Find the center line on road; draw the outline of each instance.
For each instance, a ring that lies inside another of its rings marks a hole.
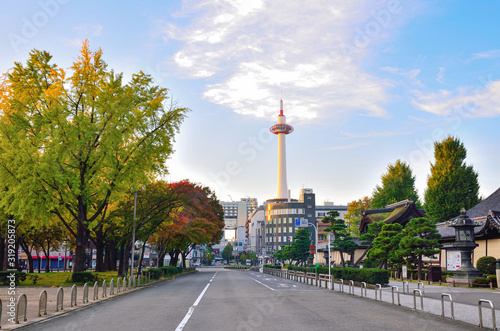
[[[273,291],[274,291],[274,289],[270,287],[265,284],[264,284],[261,282],[251,277],[247,276],[249,278],[266,287]]]
[[[184,318],[178,326],[175,331],[181,331],[186,324],[190,318],[194,311],[194,308],[198,305],[202,298],[205,293],[218,272],[218,270],[211,279],[192,306],[189,309],[187,313]]]

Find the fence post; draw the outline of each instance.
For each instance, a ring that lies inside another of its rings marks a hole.
[[[496,321],[494,305],[493,305],[492,301],[483,299],[480,299],[478,303],[479,315],[479,320],[480,322],[479,327],[483,328],[482,313],[482,308],[481,304],[483,303],[487,303],[490,305],[492,312],[492,316],[493,330],[497,330],[496,325]]]
[[[414,310],[417,310],[416,299],[416,293],[418,293],[420,297],[421,301],[421,311],[424,311],[423,302],[423,298],[421,290],[417,289],[414,289],[413,292],[414,306]]]
[[[56,309],[55,311],[58,312],[59,310],[59,306],[61,311],[63,310],[64,296],[64,291],[62,287],[59,287],[57,292]]]
[[[77,289],[76,285],[73,285],[71,289],[70,302],[70,307],[77,306]]]
[[[443,318],[445,317],[444,308],[444,298],[446,295],[449,299],[451,308],[451,319],[454,320],[454,314],[453,301],[451,295],[446,293],[442,293],[441,296],[441,304],[442,310],[441,317]]]
[[[39,296],[39,302],[38,317],[40,317],[42,316],[41,312],[44,311],[44,315],[47,315],[47,294],[46,290],[42,290]]]
[[[19,318],[20,316],[19,310],[21,306],[24,308],[24,315],[20,315],[22,316],[23,316],[23,321],[27,321],[27,298],[25,294],[23,293],[19,295],[16,306],[15,315],[15,323],[18,324],[19,324]]]

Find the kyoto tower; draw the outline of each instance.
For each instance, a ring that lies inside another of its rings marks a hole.
[[[285,136],[293,132],[293,127],[286,123],[286,118],[283,114],[283,102],[284,101],[280,100],[280,113],[278,117],[278,124],[273,125],[270,129],[270,131],[278,136],[278,172],[277,199],[288,199],[287,177],[286,172],[286,145]]]

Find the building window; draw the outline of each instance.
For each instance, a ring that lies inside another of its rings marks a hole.
[[[278,218],[278,224],[281,224],[281,218]]]

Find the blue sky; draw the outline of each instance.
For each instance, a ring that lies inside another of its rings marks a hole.
[[[300,187],[314,188],[318,205],[327,200],[342,204],[371,194],[389,164],[401,159],[409,163],[417,179],[417,188],[422,199],[433,158],[433,142],[451,134],[461,139],[468,151],[467,162],[479,173],[480,193],[485,197],[499,187],[500,141],[500,3],[496,1],[352,1],[334,0],[300,1],[265,0],[107,1],[42,0],[1,2],[0,7],[0,72],[7,72],[15,61],[25,62],[29,51],[35,48],[49,51],[59,66],[68,68],[77,56],[83,40],[88,39],[92,48],[102,48],[109,67],[128,76],[140,70],[151,74],[157,84],[167,87],[177,104],[192,109],[176,139],[175,153],[168,162],[170,180],[188,179],[212,187],[222,201],[256,196],[260,201],[276,197],[277,139],[267,129],[276,122],[282,96],[287,120],[296,130],[287,137],[288,185],[294,198],[298,198]]]

